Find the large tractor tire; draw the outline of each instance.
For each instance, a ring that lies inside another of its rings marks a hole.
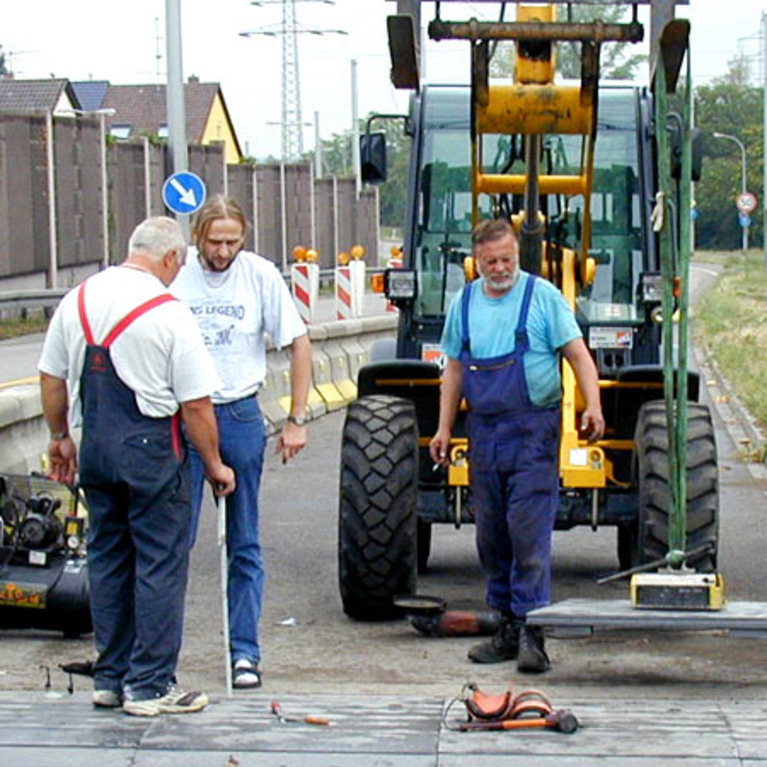
[[[387,395],[372,395],[353,401],[348,407],[342,435],[339,525],[339,580],[344,612],[354,619],[378,620],[396,617],[401,614],[393,604],[394,596],[415,593],[417,571],[417,507],[418,429],[413,403],[408,400]]]
[[[639,411],[635,434],[635,478],[638,490],[638,515],[633,525],[619,529],[618,549],[621,568],[625,569],[662,558],[667,554],[670,504],[668,462],[669,454],[665,401],[653,401],[644,404]],[[688,559],[686,565],[701,572],[712,572],[716,570],[718,545],[719,495],[716,446],[713,426],[708,406],[688,401],[686,547],[687,552],[710,543],[710,551]]]

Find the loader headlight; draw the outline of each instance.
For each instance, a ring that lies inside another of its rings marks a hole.
[[[415,300],[417,289],[417,278],[415,270],[398,268],[399,269],[387,269],[384,274],[384,291],[387,298],[394,302],[407,302]]]

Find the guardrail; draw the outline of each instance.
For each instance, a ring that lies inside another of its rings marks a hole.
[[[308,328],[313,350],[313,378],[309,401],[309,416],[314,419],[343,407],[356,396],[356,382],[358,369],[369,360],[370,350],[375,341],[394,337],[397,321],[395,313],[365,318],[312,325]],[[0,389],[0,472],[25,474],[40,469],[42,455],[47,448],[48,434],[42,415],[39,382]],[[271,349],[267,356],[267,376],[258,398],[267,422],[268,433],[272,434],[281,429],[290,411],[290,360],[287,352]]]
[[[42,308],[55,308],[63,297],[72,287],[67,288],[47,289],[30,289],[11,291],[0,291],[0,317],[8,311]],[[335,277],[335,269],[331,268],[319,269],[320,285],[329,286],[333,284]],[[385,271],[379,267],[367,267],[365,272],[368,276]],[[290,273],[282,273],[283,278],[290,287]]]
[[[33,308],[51,308],[57,306],[60,301],[70,288],[64,289],[53,289],[23,290],[0,292],[0,314],[10,310],[21,310]]]

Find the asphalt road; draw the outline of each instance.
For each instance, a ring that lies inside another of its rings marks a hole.
[[[362,623],[349,620],[343,615],[337,584],[336,551],[340,438],[344,415],[341,410],[309,424],[309,447],[286,467],[270,451],[266,462],[261,507],[263,542],[268,574],[262,629],[265,691],[311,693],[456,695],[469,679],[490,690],[504,686],[516,673],[513,664],[485,667],[472,666],[465,657],[472,638],[430,639],[417,634],[406,620]],[[767,646],[762,638],[739,638],[716,632],[651,632],[603,631],[586,638],[549,638],[548,647],[554,667],[545,677],[520,680],[517,685],[542,687],[552,696],[648,698],[663,692],[664,697],[703,699],[726,697],[758,698],[767,695]],[[720,460],[721,502],[720,569],[727,581],[729,600],[767,601],[764,561],[767,527],[764,523],[764,494],[767,483],[740,461],[737,446],[714,404]],[[180,667],[180,682],[221,694],[224,689],[224,658],[221,631],[221,595],[213,502],[208,502],[199,542],[193,554],[184,645]],[[596,586],[596,578],[617,569],[615,529],[579,529],[554,534],[554,597],[628,598],[625,582]],[[53,688],[64,690],[67,678],[54,670],[58,663],[94,657],[90,637],[67,641],[58,635],[36,631],[3,630],[0,683],[3,689],[40,689],[45,681],[44,665],[53,669]],[[419,580],[419,592],[440,595],[455,609],[483,609],[483,584],[475,556],[472,527],[438,526],[434,534],[430,572]],[[713,380],[705,380],[715,399],[722,399]]]
[[[417,634],[406,621],[362,623],[349,620],[343,615],[337,585],[336,554],[337,493],[340,437],[344,414],[338,411],[310,424],[310,447],[292,463],[283,467],[270,451],[266,466],[261,507],[264,549],[268,574],[262,629],[264,679],[267,690],[369,694],[456,694],[468,679],[492,689],[514,674],[513,664],[491,667],[472,666],[465,657],[472,638],[430,639]],[[578,696],[638,696],[663,687],[666,694],[705,698],[713,695],[764,696],[767,691],[767,647],[762,639],[735,638],[714,632],[630,632],[604,631],[584,639],[549,639],[553,668],[544,678],[531,681],[553,693],[577,690]],[[763,518],[765,482],[754,480],[725,432],[719,431],[722,523],[720,561],[731,600],[767,600],[763,559],[767,536]],[[221,693],[224,687],[218,550],[215,539],[215,508],[209,501],[203,521],[200,541],[194,552],[180,675],[182,683]],[[617,568],[614,528],[594,532],[581,528],[555,534],[554,597],[627,598],[626,584],[595,585],[596,578]],[[472,527],[440,526],[435,530],[431,571],[419,581],[419,592],[443,596],[454,609],[482,609],[483,586],[474,551]],[[39,689],[45,681],[43,666],[93,657],[91,639],[68,640],[40,631],[5,630],[2,634],[0,686],[5,689]],[[53,684],[63,691],[67,678],[54,671]]]
[[[33,334],[0,342],[0,386],[28,378],[37,376],[37,363],[41,352],[44,334]],[[335,301],[333,295],[323,295],[319,298],[313,319],[313,323],[317,324],[335,321]],[[366,293],[363,309],[363,316],[374,316],[386,313],[386,301],[382,294]]]

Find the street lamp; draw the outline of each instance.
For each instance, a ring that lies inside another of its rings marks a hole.
[[[742,157],[742,167],[741,190],[741,195],[747,192],[747,180],[746,150],[744,144],[736,137],[732,135],[718,132],[714,132],[713,137],[725,139],[732,141],[738,145],[740,149]],[[748,250],[748,224],[742,227],[742,248],[744,252]]]

